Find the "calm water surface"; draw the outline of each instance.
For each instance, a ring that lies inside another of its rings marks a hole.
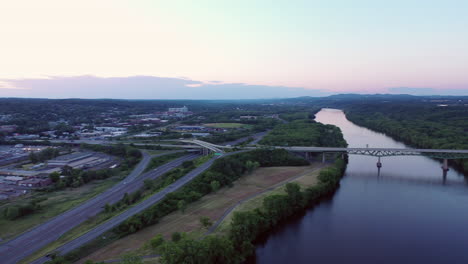
[[[337,192],[328,200],[323,202],[298,219],[291,221],[274,231],[263,244],[257,245],[255,263],[262,263],[450,263],[468,263],[468,186],[463,176],[452,169],[448,173],[447,178],[443,180],[440,162],[424,157],[391,157],[382,159],[383,166],[379,174],[376,167],[377,157],[351,155],[346,173]],[[322,109],[316,116],[317,121],[326,124],[332,124],[340,127],[350,147],[380,147],[403,148],[408,147],[384,135],[353,124],[347,120],[342,110]]]

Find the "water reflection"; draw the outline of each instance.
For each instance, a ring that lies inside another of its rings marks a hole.
[[[420,156],[386,157],[381,159],[382,166],[379,172],[377,157],[351,155],[346,173],[336,194],[326,202],[320,204],[305,214],[272,232],[264,242],[258,245],[254,262],[261,263],[438,263],[468,263],[468,253],[466,249],[468,242],[468,190],[463,176],[452,169],[443,175],[440,162],[429,158]],[[324,109],[316,115],[319,122],[336,125],[341,128],[350,147],[382,147],[403,148],[407,146],[382,134],[355,125],[348,121],[343,113],[338,110]]]

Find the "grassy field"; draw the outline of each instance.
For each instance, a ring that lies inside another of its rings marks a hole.
[[[230,212],[223,220],[215,231],[215,233],[223,233],[227,232],[230,226],[231,219],[235,211],[246,211],[261,207],[265,197],[272,194],[285,194],[284,182],[272,186],[270,190],[259,194],[254,197],[247,199],[243,201]],[[314,169],[307,170],[303,172],[296,175],[296,178],[288,182],[295,182],[301,185],[302,189],[303,188],[315,185],[318,182],[317,177],[319,174],[320,170],[315,170],[320,166],[315,166]]]
[[[252,125],[248,125],[239,123],[206,123],[208,124],[203,124],[204,126],[218,128],[239,128],[243,127],[247,128],[251,126]]]
[[[189,205],[183,213],[179,211],[171,214],[165,217],[157,224],[125,237],[110,244],[100,249],[77,263],[83,263],[88,259],[100,261],[117,258],[129,252],[136,252],[140,255],[145,255],[152,254],[151,250],[144,244],[157,234],[162,234],[167,240],[173,232],[188,232],[191,236],[198,237],[208,231],[200,225],[199,220],[200,216],[207,216],[214,222],[221,217],[227,210],[241,201],[253,195],[263,192],[272,188],[278,192],[282,191],[282,186],[285,182],[294,177],[301,176],[294,180],[298,182],[302,185],[311,185],[315,183],[318,172],[310,172],[319,168],[320,164],[315,164],[310,166],[296,167],[280,167],[260,168],[236,181],[232,188],[222,188],[216,193],[207,195],[198,201]],[[252,199],[245,202],[238,206],[241,209],[246,209],[252,206],[257,206],[259,199]]]
[[[55,216],[70,209],[95,196],[120,181],[120,176],[115,176],[104,180],[94,181],[78,188],[64,190],[47,193],[38,193],[27,199],[42,197],[46,197],[48,199],[40,203],[42,208],[39,212],[16,219],[12,221],[4,219],[0,219],[0,236],[4,241],[14,237],[19,234],[54,217]],[[21,202],[25,200],[20,200],[17,202]]]

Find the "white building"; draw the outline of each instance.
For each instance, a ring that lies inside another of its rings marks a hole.
[[[168,112],[188,112],[188,108],[185,106],[184,106],[180,108],[168,108]]]

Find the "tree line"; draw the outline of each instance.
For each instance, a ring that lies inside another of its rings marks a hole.
[[[329,147],[346,147],[347,145],[339,128],[335,126],[322,124],[309,119],[299,119],[286,124],[278,125],[263,138],[259,143],[263,145],[280,146],[316,146],[320,147],[324,146]]]
[[[38,152],[32,152],[29,154],[29,158],[32,163],[34,163],[43,162],[47,160],[52,159],[60,155],[60,150],[57,148],[52,148],[48,147]]]
[[[156,248],[161,255],[159,262],[165,264],[186,263],[242,263],[249,256],[254,253],[254,245],[255,241],[293,215],[306,209],[323,197],[336,189],[343,174],[346,166],[345,162],[340,159],[335,161],[335,164],[331,167],[321,171],[318,177],[318,184],[301,191],[300,186],[296,183],[288,183],[285,187],[285,194],[275,194],[266,196],[263,200],[262,207],[248,211],[234,212],[229,231],[227,235],[211,235],[201,240],[196,240],[183,235],[178,239],[170,241],[160,241],[152,246]]]

